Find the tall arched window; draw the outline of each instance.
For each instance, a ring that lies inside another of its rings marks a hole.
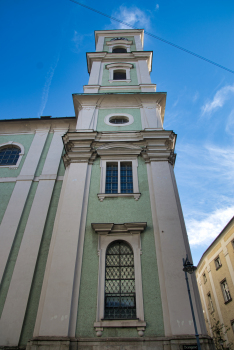
[[[20,148],[13,145],[8,145],[10,146],[7,146],[0,148],[0,166],[5,166],[16,165],[20,155],[21,151],[21,149]]]
[[[106,253],[106,261],[105,284],[105,310],[104,319],[136,319],[136,306],[135,285],[134,262],[133,250],[127,242],[120,240],[111,243],[108,247]]]

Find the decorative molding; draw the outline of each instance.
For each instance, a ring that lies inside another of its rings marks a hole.
[[[91,225],[95,232],[101,235],[118,234],[138,234],[143,232],[147,225],[147,223],[145,222],[140,222],[136,223],[126,223],[122,224],[106,223],[92,223]]]
[[[207,264],[207,272],[210,273],[211,271],[211,269],[210,264]]]
[[[135,200],[138,201],[139,197],[140,199],[141,193],[115,193],[117,194],[113,193],[98,193],[97,195],[101,203],[105,198],[109,198],[126,197],[134,197]]]
[[[146,326],[146,322],[141,321],[137,320],[108,320],[104,321],[97,322],[94,323],[94,326],[96,333],[97,336],[100,337],[102,336],[103,329],[106,328],[137,328],[138,334],[138,335],[143,337]]]

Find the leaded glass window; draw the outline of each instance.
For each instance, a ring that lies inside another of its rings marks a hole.
[[[107,163],[106,170],[106,184],[105,193],[133,193],[133,180],[132,167],[132,163],[130,162],[121,162],[119,166],[119,163]],[[120,177],[119,174],[119,170],[120,172]],[[120,165],[120,170],[119,168]]]
[[[106,188],[105,192],[108,193],[118,193],[118,163],[108,163],[106,169]]]
[[[121,175],[121,193],[133,193],[133,185],[132,168],[132,164],[130,163],[121,163],[120,167]]]
[[[132,249],[125,241],[119,240],[121,241],[115,241],[110,244],[107,249],[106,256],[105,290],[105,310],[104,319],[136,319],[136,305],[135,286],[134,263],[134,257]]]
[[[0,166],[16,165],[17,161],[18,161],[20,152],[21,152],[20,148],[13,146],[8,146],[1,149],[0,150]]]

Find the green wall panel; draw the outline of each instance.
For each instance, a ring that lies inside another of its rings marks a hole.
[[[109,69],[106,68],[106,65],[103,66],[103,69],[102,84],[100,85],[105,86],[123,86],[124,89],[124,86],[138,85],[138,81],[136,68],[136,64],[131,62],[128,62],[133,64],[133,68],[130,69],[130,77],[131,81],[130,82],[118,81],[119,80],[113,81],[111,84],[109,81]]]
[[[114,108],[112,109],[99,109],[98,115],[97,130],[98,131],[110,131],[119,132],[128,130],[128,131],[132,130],[133,131],[142,130],[141,118],[140,109],[136,108]],[[123,113],[132,115],[135,121],[131,124],[126,126],[114,126],[108,125],[104,122],[104,118],[108,115],[113,113],[116,113],[116,115]]]
[[[96,317],[99,257],[97,253],[98,245],[98,235],[91,229],[91,223],[95,223],[112,222],[116,223],[135,222],[147,222],[147,228],[141,235],[142,249],[141,262],[145,320],[147,324],[145,336],[164,336],[163,317],[160,292],[153,226],[152,219],[146,166],[142,158],[138,157],[138,170],[139,188],[142,195],[137,202],[132,198],[105,198],[103,202],[100,202],[97,197],[97,193],[99,193],[100,179],[100,161],[98,158],[94,163],[92,169],[90,189],[85,236],[83,256],[82,270],[77,322],[76,337],[95,337],[96,333],[93,327]],[[133,337],[138,336],[136,329],[125,329],[118,328],[110,329],[106,328],[103,333],[103,337]]]
[[[31,208],[36,191],[38,184],[38,182],[33,182],[31,187],[29,193],[21,218],[20,223],[18,227],[13,245],[10,253],[5,271],[0,289],[0,318],[2,313],[5,302],[9,287],[18,254],[18,253],[24,232],[28,218]]]
[[[65,172],[65,168],[64,163],[62,158],[61,158],[58,170],[58,174],[56,175],[60,176],[64,176]],[[63,149],[62,155],[64,155],[65,151]]]
[[[36,319],[40,296],[44,275],[50,244],[53,228],[55,218],[62,185],[62,181],[57,181],[55,184],[47,217],[38,256],[31,289],[28,302],[25,316],[22,330],[20,340],[20,346],[25,346],[30,338],[32,338]]]
[[[42,172],[45,162],[49,149],[52,139],[54,134],[53,133],[49,133],[49,135],[48,135],[42,152],[41,155],[38,166],[37,167],[35,174],[35,176],[40,176]]]
[[[0,145],[6,143],[10,141],[16,142],[22,144],[24,147],[24,151],[25,151],[24,155],[21,160],[19,167],[15,169],[0,167],[0,177],[16,177],[19,175],[26,157],[34,137],[34,134],[25,134],[21,135],[14,134],[10,135],[1,135],[0,138]]]
[[[136,51],[135,40],[134,36],[126,36],[124,37],[131,41],[133,42],[133,43],[130,48],[131,51]],[[109,48],[108,45],[106,45],[107,42],[114,38],[115,37],[111,38],[108,37],[104,39],[104,47],[103,51],[105,51],[109,52]],[[115,42],[118,43],[118,41]]]
[[[15,182],[10,182],[12,183],[0,183],[0,223],[1,223],[5,212],[11,196],[14,188],[15,186]]]

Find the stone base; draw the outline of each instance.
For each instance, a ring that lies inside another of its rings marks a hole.
[[[34,338],[28,342],[26,350],[184,350],[182,345],[196,345],[196,340],[194,336],[178,336],[174,337],[153,337],[131,338],[93,338],[89,339],[85,338],[74,338],[44,337]],[[212,339],[208,336],[200,336],[201,350],[215,350]]]

